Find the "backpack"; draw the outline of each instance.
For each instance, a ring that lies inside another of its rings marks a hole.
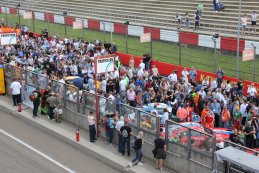
[[[109,118],[106,122],[105,127],[106,125],[106,128],[110,129],[111,127],[111,118]]]
[[[122,137],[124,138],[128,138],[129,136],[127,129],[124,128],[122,132]]]

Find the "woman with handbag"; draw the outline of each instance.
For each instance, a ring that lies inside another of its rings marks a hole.
[[[132,167],[134,165],[138,165],[143,166],[143,163],[141,162],[143,155],[142,150],[142,146],[144,143],[143,137],[144,135],[143,131],[139,131],[134,143],[132,147],[135,151],[136,156],[135,157],[132,161],[133,162],[129,162],[129,166]]]
[[[160,133],[160,137],[154,140],[155,148],[152,152],[153,153],[155,158],[156,158],[157,169],[160,169],[158,170],[162,171],[164,170],[163,167],[163,160],[167,159],[166,158],[166,154],[165,149],[166,148],[165,141],[162,136],[162,133]]]

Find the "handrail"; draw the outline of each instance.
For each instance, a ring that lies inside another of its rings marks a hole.
[[[232,146],[241,148],[241,150],[246,150],[254,152],[253,153],[253,155],[257,155],[258,156],[259,155],[259,151],[254,150],[245,146],[243,146],[239,144],[234,143],[230,141],[224,140],[224,144],[226,148],[227,146],[226,145],[230,144]]]

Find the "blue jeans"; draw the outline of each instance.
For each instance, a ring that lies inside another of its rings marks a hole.
[[[214,11],[218,11],[218,3],[214,3]]]
[[[145,70],[147,70],[148,71],[150,66],[150,62],[145,62]]]
[[[127,145],[127,154],[130,155],[130,138],[123,138],[122,136],[122,153],[124,156],[126,147]]]
[[[224,128],[228,128],[229,124],[228,122],[224,122],[220,121],[220,127]]]
[[[120,135],[118,131],[118,152],[121,153],[122,153],[122,136],[121,133]]]
[[[134,159],[132,160],[133,164],[135,161],[141,162],[142,156],[143,158],[143,154],[141,150],[142,149],[138,150],[135,150],[136,155]]]
[[[221,88],[222,78],[217,78],[217,83],[218,81],[217,88]]]
[[[188,20],[186,20],[186,28],[188,28],[189,30],[190,26],[190,21]]]
[[[49,115],[50,119],[53,119],[53,114],[54,106],[53,109],[50,105],[48,111],[48,117]]]
[[[114,128],[110,128],[109,131],[109,142],[111,145],[114,137]]]

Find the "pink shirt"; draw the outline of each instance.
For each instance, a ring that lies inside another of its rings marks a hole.
[[[95,116],[90,116],[89,114],[88,119],[88,124],[90,125],[94,125],[95,124],[94,117]]]
[[[135,91],[131,91],[131,93],[129,89],[127,92],[127,99],[130,101],[134,101],[136,96]]]

